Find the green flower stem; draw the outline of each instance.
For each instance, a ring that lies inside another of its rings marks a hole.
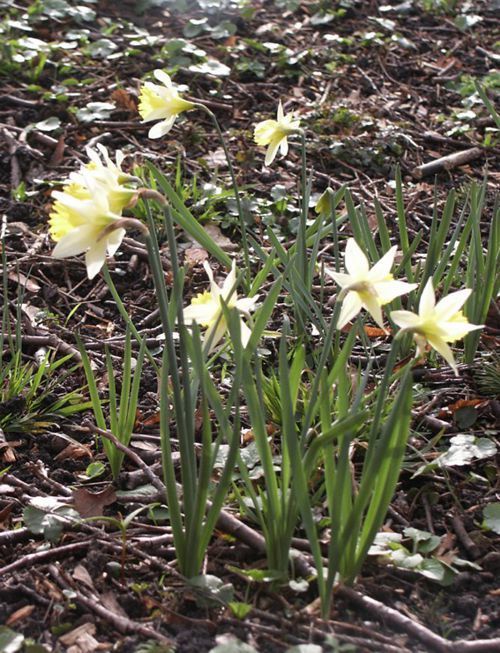
[[[249,248],[246,230],[246,226],[239,193],[239,189],[231,160],[230,154],[228,149],[221,129],[215,114],[206,106],[197,102],[196,107],[202,110],[211,118],[219,137],[225,156],[228,166],[233,188],[239,218],[242,240],[243,252],[245,264],[245,291],[248,291],[250,287],[250,261]]]
[[[309,290],[309,273],[307,261],[307,244],[306,235],[309,197],[307,179],[307,167],[306,146],[305,133],[301,130],[301,216],[301,220],[299,226],[299,243],[298,252],[300,267],[300,272]]]
[[[142,337],[133,323],[123,303],[109,272],[107,264],[105,263],[102,269],[104,279],[108,287],[115,302],[119,312],[125,322],[129,327],[132,333],[141,347],[143,339]],[[145,352],[148,359],[153,366],[156,372],[159,373],[159,368],[153,356],[146,346]]]

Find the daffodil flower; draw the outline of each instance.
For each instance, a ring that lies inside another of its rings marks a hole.
[[[122,171],[121,165],[124,159],[124,154],[118,149],[116,153],[116,162],[113,162],[104,146],[97,144],[98,152],[86,147],[86,151],[90,161],[81,167],[80,171],[71,173],[69,179],[71,184],[76,184],[72,187],[74,192],[77,185],[81,187],[83,193],[86,186],[86,179],[90,178],[94,181],[106,192],[111,212],[120,213],[126,206],[132,202],[137,193],[136,189],[125,186],[126,182],[141,181],[137,178]]]
[[[341,329],[363,309],[367,310],[379,326],[384,329],[381,307],[397,297],[407,293],[416,288],[416,284],[411,284],[401,281],[395,281],[390,271],[393,265],[397,247],[393,247],[370,269],[368,259],[354,239],[350,238],[347,242],[345,253],[345,268],[348,273],[339,273],[325,268],[326,273],[333,278],[342,289],[338,299],[342,302],[342,308],[336,328]]]
[[[186,100],[180,97],[177,88],[173,86],[172,82],[168,74],[161,70],[157,69],[154,73],[155,78],[163,84],[163,86],[149,82],[146,82],[141,90],[138,110],[144,122],[161,120],[149,130],[148,136],[153,139],[160,138],[170,131],[178,115],[195,107],[195,103]]]
[[[401,333],[412,332],[417,345],[417,358],[425,353],[427,343],[443,357],[458,377],[458,370],[451,349],[447,343],[452,343],[463,338],[471,331],[482,328],[483,325],[470,324],[461,309],[471,293],[471,289],[464,289],[453,293],[443,298],[437,304],[436,301],[432,278],[429,278],[420,298],[418,315],[410,311],[400,310],[391,312],[390,317],[401,329]]]
[[[64,258],[74,256],[85,252],[86,264],[89,279],[93,279],[101,269],[105,261],[107,252],[111,257],[117,251],[124,237],[123,218],[111,210],[107,193],[101,186],[82,173],[86,182],[86,186],[82,186],[76,183],[69,184],[63,192],[55,191],[51,194],[56,200],[49,219],[51,237],[57,242],[52,254],[56,258]]]
[[[288,136],[299,131],[300,120],[294,120],[293,113],[285,115],[283,111],[281,100],[280,100],[277,113],[277,120],[269,119],[258,123],[254,129],[254,139],[257,144],[261,146],[269,146],[265,158],[265,165],[268,166],[273,162],[279,148],[282,156],[284,156],[288,153]]]
[[[245,298],[238,298],[235,288],[236,278],[236,263],[233,259],[231,270],[220,288],[215,282],[212,271],[208,263],[204,261],[204,267],[210,282],[210,290],[200,293],[193,298],[190,305],[183,310],[183,317],[187,325],[195,322],[201,326],[208,327],[204,337],[204,343],[210,343],[209,353],[213,351],[228,329],[223,310],[223,303],[230,309],[235,308],[240,315],[240,327],[242,346],[246,347],[252,333],[241,316],[249,317],[250,313],[254,308],[259,297]]]

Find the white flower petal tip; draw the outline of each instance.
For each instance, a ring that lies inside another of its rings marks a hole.
[[[395,280],[390,272],[393,264],[397,248],[393,247],[371,268],[367,257],[353,237],[347,240],[344,258],[345,272],[335,272],[328,269],[324,270],[341,288],[338,297],[338,301],[343,303],[337,326],[341,330],[346,324],[355,318],[363,308],[369,313],[380,328],[387,332],[383,324],[382,307],[396,298],[413,290],[417,285]]]

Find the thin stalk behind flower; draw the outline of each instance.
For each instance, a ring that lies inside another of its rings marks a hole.
[[[227,162],[233,188],[240,226],[245,267],[245,289],[248,290],[250,286],[250,256],[245,219],[238,186],[230,154],[221,129],[215,114],[206,106],[201,103],[196,103],[196,107],[205,112],[211,119],[217,132]]]

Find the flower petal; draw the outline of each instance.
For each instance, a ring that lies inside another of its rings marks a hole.
[[[394,259],[397,251],[397,246],[393,246],[384,255],[371,269],[369,273],[369,277],[372,283],[382,280],[386,279],[389,275],[394,263]]]
[[[347,274],[343,273],[336,272],[325,267],[325,273],[329,275],[341,288],[347,287],[351,285],[353,280],[351,276]]]
[[[168,88],[172,88],[172,82],[170,76],[164,71],[160,69],[155,69],[153,73],[155,78],[163,84]]]
[[[265,162],[265,166],[270,166],[274,160],[276,156],[279,147],[282,139],[281,138],[275,139],[270,142],[268,149],[266,153]]]
[[[106,239],[102,239],[102,240],[94,242],[92,246],[88,250],[85,256],[88,278],[91,280],[98,274],[105,262],[106,258]]]
[[[419,313],[420,317],[424,317],[428,316],[433,313],[435,305],[435,296],[432,277],[429,277],[425,287],[420,298],[419,307]]]
[[[444,340],[433,335],[428,335],[427,340],[432,347],[447,361],[450,366],[454,371],[455,375],[458,376],[458,371],[456,363],[451,349]]]
[[[124,237],[126,233],[126,229],[120,228],[116,229],[109,234],[107,238],[107,251],[110,257],[114,255],[120,246]]]
[[[65,258],[75,256],[84,252],[95,243],[97,236],[96,227],[90,224],[86,224],[77,227],[61,238],[57,243],[52,253],[53,258]]]
[[[385,331],[385,328],[383,322],[382,309],[377,297],[368,292],[362,294],[362,302],[363,306],[370,314],[379,327]]]
[[[348,292],[342,303],[342,307],[338,322],[337,323],[337,329],[340,330],[359,313],[362,307],[362,302],[357,293],[353,292]]]
[[[227,329],[227,325],[222,315],[221,315],[220,319],[209,327],[205,333],[204,340],[203,339],[204,344],[209,343],[209,348],[208,353],[212,353],[224,335]]]
[[[469,289],[464,289],[453,293],[452,293],[441,299],[435,306],[435,313],[436,319],[446,321],[448,320],[460,310],[467,300],[473,290]]]
[[[390,302],[397,297],[408,293],[417,287],[417,284],[410,284],[406,282],[394,280],[389,280],[387,281],[381,281],[374,283],[380,305],[384,305]]]
[[[411,330],[417,327],[420,323],[420,319],[418,315],[412,312],[405,310],[395,310],[390,313],[390,317],[393,322],[399,327],[406,330]]]
[[[150,129],[148,133],[148,137],[152,139],[156,139],[162,137],[170,131],[175,121],[175,116],[172,117],[155,124]]]
[[[360,278],[364,278],[368,275],[369,269],[369,262],[366,256],[357,243],[354,238],[349,238],[346,245],[345,254],[345,267],[349,274],[354,277],[353,281]]]

